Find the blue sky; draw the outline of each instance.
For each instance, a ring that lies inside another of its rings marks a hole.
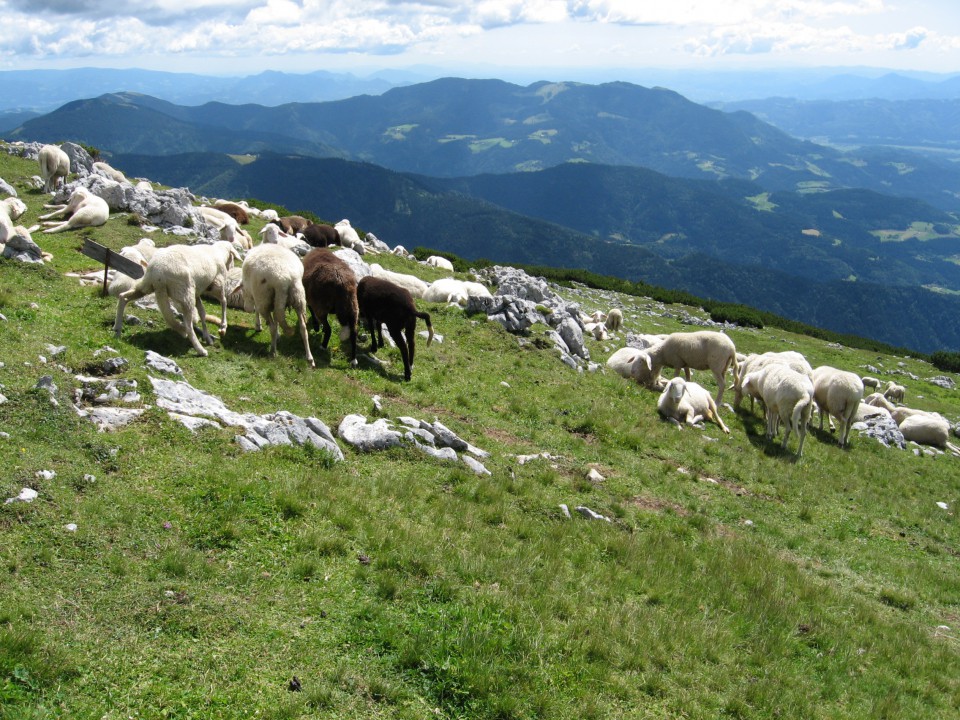
[[[960,4],[952,0],[526,0],[197,0],[0,0],[5,30],[0,38],[0,70],[83,67],[128,67],[236,75],[271,69],[293,72],[320,70],[361,73],[423,65],[445,68],[452,74],[506,75],[503,70],[546,77],[552,68],[610,73],[612,79],[624,68],[764,69],[768,68],[866,66],[905,70],[960,73]]]

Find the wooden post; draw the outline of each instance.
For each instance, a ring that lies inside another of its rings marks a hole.
[[[104,262],[104,271],[102,292],[102,296],[106,297],[108,293],[108,274],[110,266],[110,261],[112,252],[108,247],[106,250]]]

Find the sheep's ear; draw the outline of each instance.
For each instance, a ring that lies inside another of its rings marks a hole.
[[[652,362],[649,354],[644,352],[645,353],[640,353],[644,360],[648,370],[652,372]]]

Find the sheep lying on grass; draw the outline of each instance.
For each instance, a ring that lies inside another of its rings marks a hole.
[[[279,217],[271,222],[278,225],[286,234],[294,235],[301,232],[311,224],[309,220],[302,216],[298,215],[291,215]]]
[[[438,279],[431,283],[425,292],[423,297],[424,301],[451,303],[463,306],[466,305],[469,297],[491,297],[490,291],[481,283],[456,279],[451,277]]]
[[[814,398],[820,414],[820,430],[822,430],[824,415],[828,414],[837,420],[840,432],[838,438],[841,448],[847,445],[850,428],[864,394],[864,386],[861,380],[855,373],[844,371],[828,366],[820,366],[813,370],[812,380],[814,389]]]
[[[370,265],[370,274],[375,277],[387,280],[406,289],[413,297],[423,299],[429,286],[427,282],[413,275],[395,272],[386,269],[375,262]]]
[[[64,182],[66,177],[70,172],[70,158],[59,146],[51,145],[45,145],[39,150],[38,159],[40,176],[43,181],[43,192],[52,193]]]
[[[122,331],[126,303],[156,292],[157,303],[168,326],[186,338],[202,357],[208,354],[196,337],[194,322],[199,321],[205,341],[209,346],[213,343],[206,326],[201,293],[214,284],[218,284],[221,305],[220,336],[225,335],[227,327],[226,275],[239,255],[231,243],[219,240],[211,245],[175,245],[157,250],[142,276],[131,289],[120,294],[114,327],[117,338]],[[175,316],[177,311],[183,316],[182,321]]]
[[[743,380],[744,392],[752,393],[756,389],[766,408],[766,437],[772,440],[779,432],[779,427],[782,422],[785,428],[781,446],[786,449],[790,434],[794,432],[799,436],[799,442],[796,455],[800,459],[814,401],[814,387],[810,378],[783,364],[771,364],[747,374]]]
[[[439,256],[433,255],[430,256],[424,261],[427,265],[452,272],[455,271],[452,262],[446,258]]]
[[[331,245],[339,244],[339,234],[334,226],[323,224],[311,223],[302,230],[304,241],[312,247],[327,247]]]
[[[274,244],[262,244],[248,251],[242,266],[242,280],[245,311],[257,313],[256,330],[261,330],[261,317],[267,321],[271,335],[271,358],[277,354],[278,328],[282,328],[285,335],[293,334],[286,321],[286,307],[292,307],[296,313],[298,329],[302,339],[308,364],[315,368],[315,362],[310,349],[306,322],[307,302],[302,280],[304,272],[304,266],[299,257],[282,246]]]
[[[899,428],[905,440],[949,450],[953,455],[960,456],[960,449],[949,440],[951,429],[950,423],[938,413],[931,413],[919,411],[904,418],[899,424]]]
[[[695,382],[686,382],[682,377],[675,377],[668,382],[657,403],[657,409],[661,416],[678,424],[683,423],[695,425],[705,420],[709,420],[717,424],[726,434],[730,431],[719,416],[715,402],[707,390]]]
[[[400,352],[404,367],[404,378],[409,382],[415,355],[415,334],[417,317],[424,320],[428,330],[427,346],[433,340],[433,331],[430,314],[417,310],[412,295],[408,290],[385,279],[372,276],[368,276],[361,279],[357,287],[357,297],[360,315],[364,318],[367,329],[371,336],[371,352],[376,352],[379,346],[383,348],[382,325],[386,324],[389,333]]]
[[[343,219],[338,222],[334,226],[338,233],[339,237],[339,244],[343,247],[351,249],[361,255],[365,254],[366,250],[365,246],[356,230],[351,225],[349,219]]]
[[[43,233],[54,233],[84,227],[94,227],[104,225],[109,217],[109,207],[106,201],[83,187],[77,187],[71,194],[66,205],[44,205],[45,208],[55,208],[53,212],[40,216],[39,220],[46,220],[42,223],[46,228]],[[65,220],[48,220],[56,217],[65,218]]]
[[[16,227],[13,222],[17,220],[26,212],[27,207],[23,201],[15,197],[8,197],[0,202],[0,245],[17,234]],[[37,229],[37,227],[31,228],[28,232]]]
[[[632,347],[618,349],[608,360],[606,365],[626,379],[633,380],[639,384],[650,387],[655,387],[657,378],[652,372],[652,365],[649,355],[645,352]]]
[[[128,182],[126,176],[120,171],[114,168],[105,162],[98,161],[93,163],[92,167],[94,172],[98,174],[120,183],[124,183]]]
[[[321,345],[326,349],[332,332],[327,316],[331,313],[335,313],[341,326],[340,335],[341,344],[349,338],[351,344],[350,363],[353,368],[358,364],[356,357],[357,345],[357,328],[359,313],[357,298],[357,282],[355,274],[348,264],[326,248],[318,248],[310,251],[302,260],[304,268],[303,283],[312,316],[311,324],[316,331],[322,325],[323,331]]]

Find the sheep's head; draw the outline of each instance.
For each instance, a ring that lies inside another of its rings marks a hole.
[[[664,391],[673,401],[679,401],[682,397],[685,391],[685,382],[684,378],[677,376],[672,379],[667,383],[667,387]]]

